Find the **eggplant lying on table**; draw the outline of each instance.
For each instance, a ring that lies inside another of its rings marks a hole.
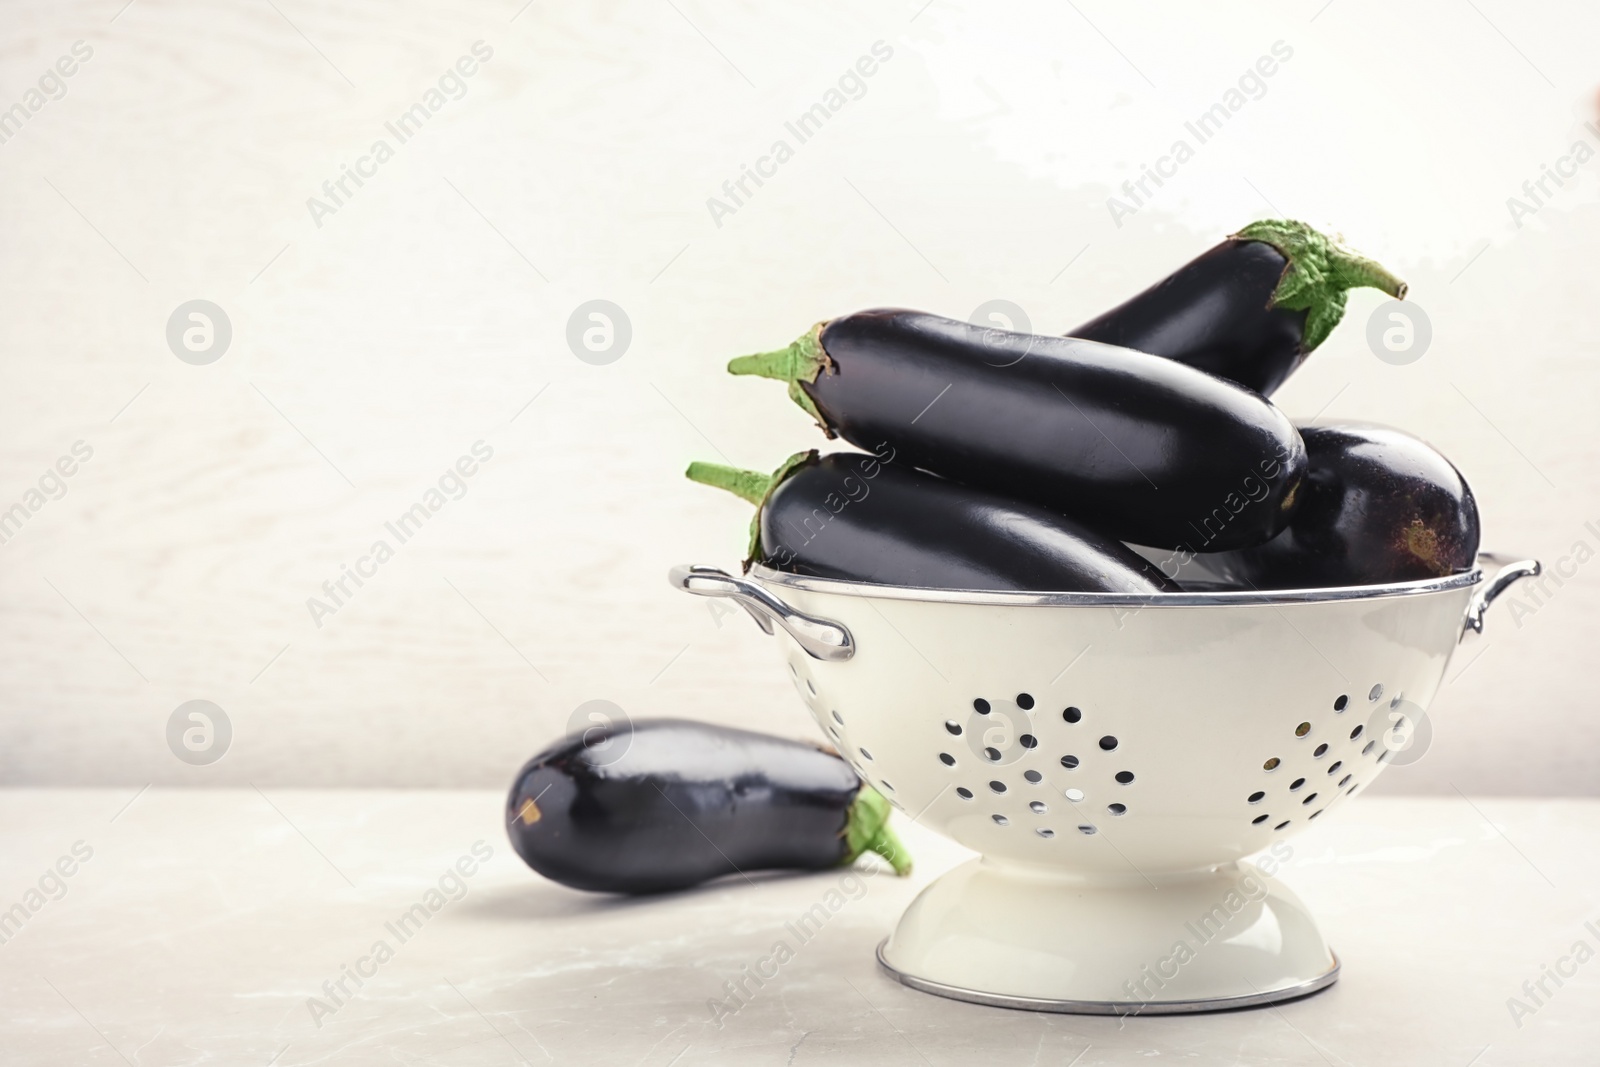
[[[785,349],[734,359],[728,370],[787,381],[790,395],[828,433],[865,449],[891,448],[903,464],[1073,516],[1115,540],[1168,549],[1186,545],[1208,551],[1250,546],[1271,538],[1289,522],[1305,467],[1305,448],[1290,421],[1260,395],[1163,357],[1081,340],[996,331],[936,315],[896,308],[861,312],[819,324]]]
[[[728,490],[758,507],[752,522],[749,558],[780,570],[820,577],[924,588],[1149,593],[1177,590],[1178,586],[1127,546],[1041,508],[911,469],[885,449],[878,454],[838,453],[819,458],[815,451],[793,455],[771,475],[697,462],[688,468],[689,479]]]
[[[1130,300],[1068,332],[1068,336],[1123,346],[1184,363],[1269,396],[1331,332],[1343,316],[1349,288],[1372,287],[1402,300],[1408,286],[1379,264],[1348,249],[1305,224],[1287,219],[1252,223]]]
[[[1263,589],[1318,588],[1391,583],[1440,577],[1467,570],[1473,565],[1479,544],[1479,515],[1472,491],[1458,470],[1431,446],[1396,429],[1374,425],[1346,424],[1301,428],[1310,462],[1304,498],[1288,528],[1273,540],[1250,549],[1217,554],[1206,562],[1235,582]]]
[[[562,739],[529,761],[515,778],[506,803],[508,834],[515,850],[533,870],[569,887],[600,892],[642,894],[687,888],[724,875],[771,869],[819,870],[850,864],[868,850],[881,855],[902,875],[910,871],[910,857],[888,826],[890,807],[884,797],[859,779],[846,761],[816,746],[747,731],[682,720],[660,719],[596,729]]]

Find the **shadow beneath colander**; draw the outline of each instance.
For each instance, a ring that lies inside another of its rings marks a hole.
[[[1176,1017],[1231,1015],[1262,1011],[1293,1004],[1326,994],[1338,987],[1338,982],[1334,981],[1328,985],[1293,996],[1277,999],[1270,1002],[1209,1008],[1189,1008],[1180,1013],[1151,1011],[1147,1013],[1137,1009],[1118,1014],[1119,1019],[1133,1019],[1141,1016],[1168,1021]]]

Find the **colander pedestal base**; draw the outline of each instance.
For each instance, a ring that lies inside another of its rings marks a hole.
[[[892,976],[915,989],[972,1002],[1032,1010],[1092,1014],[1172,1014],[1262,1005],[1302,996],[1334,983],[1340,966],[1305,907],[1291,891],[1253,866],[1233,864],[1184,876],[1097,878],[1001,864],[979,858],[949,872],[924,889],[877,952],[879,961]]]

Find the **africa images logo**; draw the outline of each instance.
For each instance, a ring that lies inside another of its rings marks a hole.
[[[428,121],[451,101],[462,99],[468,92],[468,82],[494,54],[492,47],[480,39],[471,46],[471,56],[463,55],[437,79],[437,85],[428,88],[417,101],[384,126],[385,131],[395,139],[394,146],[384,137],[377,138],[366,153],[356,158],[354,166],[341,163],[341,174],[323,182],[322,191],[326,199],[308,197],[307,207],[314,225],[320,230],[325,216],[336,214],[368,180],[377,176],[379,167],[396,157],[396,145],[403,145],[417,135]]]
[[[797,148],[813,138],[831,118],[853,100],[860,100],[868,91],[867,80],[894,56],[894,47],[879,39],[870,48],[870,55],[863,55],[837,79],[836,85],[828,88],[820,99],[791,121],[783,123],[785,131],[794,141],[793,146],[786,137],[775,138],[768,152],[756,158],[754,168],[742,163],[740,175],[722,182],[722,197],[708,196],[706,204],[712,220],[720,230],[725,216],[735,214],[754,194],[751,183],[758,189],[778,174],[778,168],[793,158]]]

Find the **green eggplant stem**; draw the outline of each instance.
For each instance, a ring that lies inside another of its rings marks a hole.
[[[796,471],[816,461],[819,454],[814,450],[792,454],[771,475],[725,465],[694,461],[686,469],[686,477],[698,483],[725,490],[756,506],[756,512],[751,520],[749,543],[745,567],[764,556],[760,538],[760,522],[765,503],[771,492]]]
[[[832,364],[822,346],[820,335],[827,323],[819,322],[789,345],[780,349],[738,357],[730,361],[727,368],[730,374],[759,376],[786,382],[790,399],[812,417],[830,438],[835,436],[802,384],[812,382]]]
[[[888,825],[892,809],[886,799],[869,785],[863,783],[849,810],[844,835],[847,847],[845,856],[840,861],[841,866],[848,866],[866,852],[873,852],[885,859],[900,877],[909,874],[912,868],[912,860],[902,843]]]
[[[1320,345],[1343,317],[1349,289],[1364,287],[1377,289],[1396,299],[1404,299],[1409,286],[1380,264],[1342,245],[1337,238],[1326,236],[1305,223],[1292,220],[1265,220],[1252,223],[1233,235],[1234,240],[1256,240],[1273,246],[1289,263],[1273,295],[1273,305],[1288,309],[1308,311],[1301,348],[1306,355]]]
[[[760,506],[771,487],[772,475],[723,465],[696,461],[691,463],[685,474],[691,480],[701,484],[726,490],[755,506]]]

